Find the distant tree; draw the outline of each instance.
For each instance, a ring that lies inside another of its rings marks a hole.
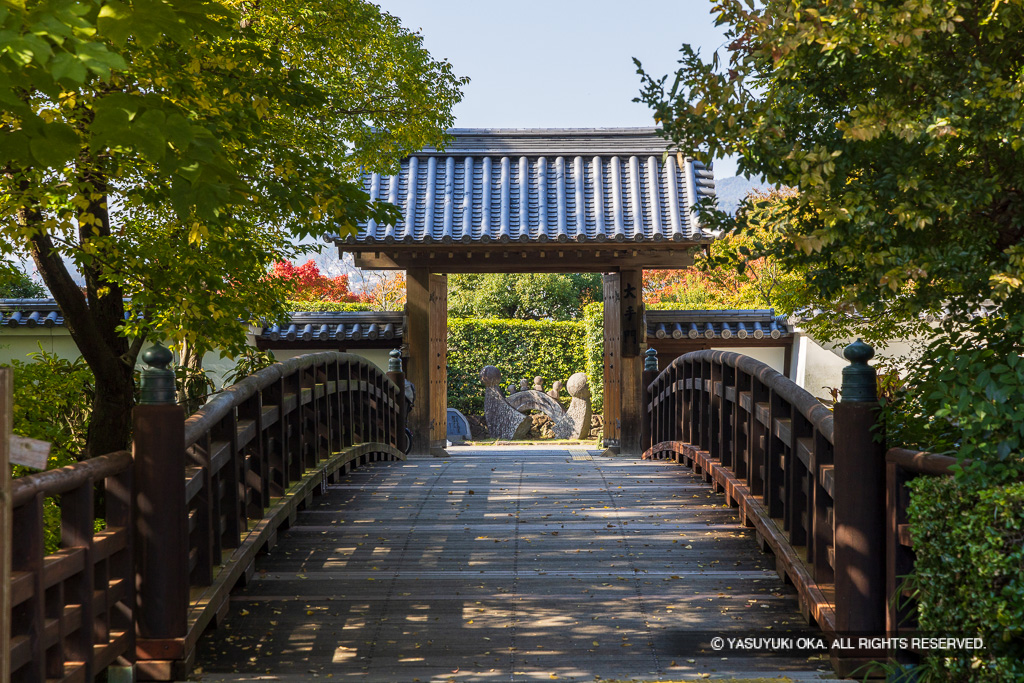
[[[448,309],[451,317],[550,320],[565,320],[581,318],[584,305],[603,299],[603,287],[601,274],[588,273],[584,274],[458,274],[449,276]]]
[[[800,311],[811,304],[802,274],[786,271],[773,255],[760,255],[764,245],[781,239],[765,227],[766,218],[794,191],[788,190],[756,191],[748,193],[736,219],[745,229],[726,234],[695,254],[693,267],[679,270],[653,270],[644,272],[644,302],[655,308],[705,309],[761,309],[774,308],[780,315]]]
[[[364,290],[365,300],[372,306],[373,310],[384,311],[403,311],[406,301],[406,279],[404,271],[378,271],[370,280],[370,286]]]
[[[43,298],[47,296],[46,288],[33,280],[29,275],[9,264],[0,264],[0,298],[10,298],[14,299],[29,298]]]
[[[349,291],[348,275],[327,276],[320,272],[318,265],[312,260],[296,267],[287,259],[274,264],[267,278],[288,289],[289,298],[299,300],[322,301],[341,303],[362,301],[361,297]]]

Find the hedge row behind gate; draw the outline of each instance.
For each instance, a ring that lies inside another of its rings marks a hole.
[[[594,349],[584,321],[548,321],[485,319],[448,319],[448,405],[468,414],[482,415],[484,389],[479,377],[481,367],[492,364],[501,371],[503,388],[526,377],[532,386],[534,376],[543,376],[545,390],[549,390],[555,380],[565,381],[576,372],[587,371],[593,397],[599,399],[603,375],[603,364],[597,373],[592,373]],[[604,338],[598,337],[601,347],[596,350],[597,358],[601,357]],[[594,400],[594,412],[601,412],[600,400]],[[563,389],[561,398],[565,400],[568,396]]]

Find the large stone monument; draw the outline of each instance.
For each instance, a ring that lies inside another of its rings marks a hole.
[[[530,390],[527,379],[520,380],[521,390],[510,393],[507,400],[501,389],[502,374],[496,367],[488,365],[481,369],[480,377],[485,387],[485,417],[490,435],[499,439],[523,439],[528,435],[532,422],[524,413],[537,410],[552,419],[552,433],[555,439],[579,439],[588,437],[592,418],[590,402],[591,396],[585,372],[572,374],[565,386],[572,399],[567,412],[557,400],[563,382],[555,382],[552,391],[543,392],[542,377],[534,377],[534,388]]]
[[[488,365],[483,367],[480,374],[481,380],[485,387],[484,407],[485,413],[485,418],[490,436],[499,439],[512,440],[525,438],[529,433],[532,421],[509,404],[500,387],[501,379],[501,373],[496,367]]]
[[[543,413],[552,420],[552,432],[555,439],[569,439],[572,432],[572,426],[563,408],[557,401],[547,394],[534,389],[515,393],[508,397],[508,403],[516,410],[524,413],[528,411],[533,410]]]

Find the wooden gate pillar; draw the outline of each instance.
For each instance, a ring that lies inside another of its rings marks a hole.
[[[603,358],[604,391],[603,398],[603,445],[607,448],[618,448],[620,435],[619,431],[620,417],[620,361],[619,284],[620,277],[618,273],[603,275],[604,302],[603,317],[604,344]]]
[[[619,310],[621,387],[620,410],[620,453],[638,458],[643,454],[642,441],[642,422],[645,418],[645,411],[642,402],[642,380],[643,358],[641,350],[646,341],[646,328],[642,295],[642,270],[638,269],[622,270],[619,275]]]
[[[444,275],[431,275],[428,269],[417,268],[407,271],[406,327],[404,334],[409,350],[409,361],[406,376],[415,385],[416,399],[408,418],[408,426],[412,433],[412,445],[409,455],[445,457],[446,417],[447,406],[446,387],[447,279]]]
[[[447,427],[447,275],[431,275],[429,279],[429,371],[430,397],[429,402],[430,454],[436,457],[447,457],[446,445]]]

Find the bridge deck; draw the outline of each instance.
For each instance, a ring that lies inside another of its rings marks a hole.
[[[331,679],[373,681],[591,680],[601,678],[677,679],[709,674],[713,677],[784,675],[794,680],[828,679],[827,658],[805,655],[742,656],[739,652],[713,652],[696,644],[718,634],[766,636],[786,632],[814,635],[798,614],[794,592],[776,577],[771,558],[757,550],[752,531],[739,525],[732,510],[687,469],[674,464],[599,457],[582,450],[474,450],[453,448],[451,459],[383,463],[357,470],[306,511],[259,563],[253,581],[234,595],[226,623],[203,638],[198,657],[199,677],[206,681]]]

